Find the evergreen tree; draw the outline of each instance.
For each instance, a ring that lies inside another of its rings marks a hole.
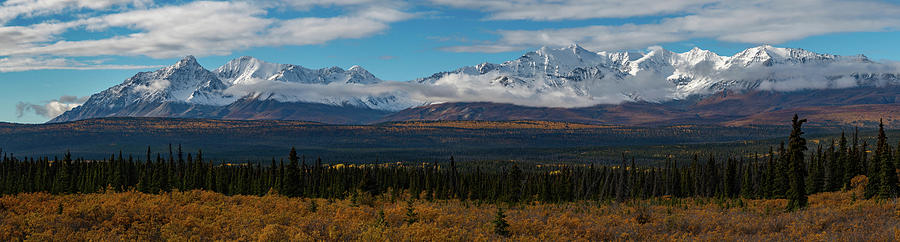
[[[815,155],[811,155],[809,165],[809,174],[807,177],[807,182],[806,182],[808,194],[812,194],[820,192],[822,187],[824,166],[822,163],[822,147],[820,144]]]
[[[283,189],[283,195],[291,197],[297,197],[302,195],[300,186],[300,175],[299,158],[295,149],[292,146],[289,156],[289,163],[285,170]]]
[[[860,166],[858,140],[858,128],[856,128],[853,135],[852,142],[848,149],[847,156],[847,163],[845,164],[844,173],[845,174],[844,181],[845,186],[849,185],[852,178],[858,175],[862,174]]]
[[[894,162],[891,156],[891,148],[888,144],[886,138],[883,127],[883,123],[879,123],[878,146],[879,144],[878,150],[881,152],[876,152],[879,156],[880,170],[880,174],[879,178],[880,184],[878,184],[878,198],[893,198],[898,196],[898,179],[894,165]]]
[[[70,167],[72,160],[70,151],[67,151],[62,161],[58,160],[58,159],[54,161],[55,171],[55,175],[56,179],[54,180],[52,193],[55,194],[69,193],[70,189],[72,176]]]
[[[504,213],[502,208],[498,206],[498,208],[494,219],[492,222],[494,228],[494,232],[499,235],[505,237],[509,237],[510,233],[508,229],[509,225],[507,221],[506,220],[506,216]]]
[[[768,161],[766,167],[765,177],[763,185],[764,189],[763,193],[766,198],[772,198],[776,196],[776,189],[773,187],[776,185],[775,180],[778,175],[776,171],[778,166],[775,163],[775,155],[772,147],[770,145],[768,155]]]
[[[865,193],[865,197],[868,198],[879,196],[883,183],[883,178],[885,173],[882,169],[886,166],[883,164],[886,160],[886,156],[888,152],[888,145],[886,136],[883,130],[883,126],[880,122],[874,154],[870,162],[868,162],[867,175],[869,179],[869,183],[866,187]]]
[[[404,221],[408,224],[412,224],[418,221],[417,213],[415,212],[414,203],[413,199],[411,198],[407,201],[406,212]]]
[[[846,170],[844,169],[847,165],[848,161],[847,150],[847,141],[845,136],[842,131],[840,139],[838,143],[837,149],[834,154],[835,161],[829,168],[831,177],[829,177],[831,186],[829,187],[830,191],[837,191],[843,188],[845,185],[844,179]]]
[[[724,189],[724,195],[729,198],[733,198],[737,196],[739,189],[738,185],[737,168],[734,159],[728,159],[726,163],[725,180]]]
[[[789,175],[790,185],[787,196],[789,200],[787,208],[790,210],[800,209],[807,206],[807,199],[804,182],[805,176],[804,153],[807,149],[806,144],[806,139],[802,137],[803,133],[801,129],[802,124],[807,121],[806,119],[798,120],[798,115],[795,114],[792,121],[792,131],[789,140],[789,148],[788,153],[790,158]]]
[[[741,186],[740,193],[741,197],[749,199],[757,196],[754,191],[753,187],[755,182],[753,176],[756,171],[752,169],[753,165],[748,162],[743,170],[741,181]]]
[[[513,203],[517,203],[520,201],[522,189],[521,190],[522,176],[522,170],[517,166],[519,165],[514,162],[512,166],[509,170],[509,174],[507,176],[508,179],[507,184],[508,184],[507,191],[507,198],[508,196],[507,202]]]
[[[706,165],[704,175],[703,173],[705,183],[702,185],[706,188],[705,191],[705,196],[710,197],[717,195],[719,184],[718,165],[717,167],[716,161],[712,154],[710,154]]]

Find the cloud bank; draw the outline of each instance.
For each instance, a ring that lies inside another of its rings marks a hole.
[[[12,72],[38,70],[59,70],[63,69],[68,70],[85,70],[108,69],[135,69],[156,68],[162,66],[156,65],[122,65],[106,64],[102,61],[84,62],[64,58],[24,57],[13,57],[9,58],[0,58],[0,72]]]
[[[577,27],[534,30],[518,30],[512,29],[498,30],[499,40],[486,44],[451,46],[443,49],[456,52],[502,52],[520,50],[537,46],[562,46],[577,43],[593,49],[611,50],[634,49],[651,45],[706,38],[735,43],[776,44],[812,36],[844,32],[895,31],[900,29],[900,3],[872,0],[849,1],[833,0],[798,0],[792,1],[770,0],[750,0],[744,1],[722,0],[652,1],[563,0],[559,1],[515,1],[509,4],[491,0],[465,1],[432,0],[438,4],[475,9],[488,12],[492,19],[510,19],[544,21],[572,19],[619,18],[653,15],[658,16],[665,15],[660,21],[640,24],[629,23],[618,25],[593,25]]]
[[[68,58],[75,57],[119,56],[146,56],[154,58],[172,58],[190,54],[200,56],[229,54],[234,51],[257,47],[268,47],[323,44],[338,39],[353,39],[371,36],[386,31],[391,23],[406,20],[416,15],[404,11],[405,5],[394,1],[354,0],[326,1],[311,0],[305,1],[196,1],[180,4],[169,4],[161,5],[145,0],[114,0],[92,1],[66,0],[13,0],[0,4],[0,57],[5,61],[0,71],[14,71],[40,69],[104,69],[143,68],[137,65],[97,65],[90,67],[83,63],[79,64]],[[308,11],[315,6],[328,7],[334,6],[343,8],[344,13],[335,16],[282,18],[272,17],[269,13],[281,11]],[[87,10],[77,19],[69,21],[46,21],[28,25],[7,25],[9,20],[64,13],[76,14]],[[64,35],[73,31],[83,31],[101,33],[116,33],[111,36],[76,40],[68,40]],[[53,62],[49,64],[30,65],[23,60]]]
[[[82,105],[90,97],[86,96],[84,97],[70,96],[62,96],[57,99],[50,100],[42,104],[37,104],[25,102],[19,102],[16,106],[16,113],[18,118],[20,118],[26,113],[33,113],[48,118],[53,118],[58,116],[65,112]]]
[[[579,81],[552,79],[538,75],[532,78],[519,77],[496,70],[483,74],[448,73],[429,83],[407,82],[385,82],[374,84],[331,83],[326,85],[283,82],[259,79],[248,85],[234,85],[224,92],[235,97],[249,96],[262,99],[272,99],[283,102],[308,102],[341,105],[367,106],[378,109],[396,111],[428,104],[459,102],[488,102],[513,104],[523,106],[572,108],[637,101],[662,102],[685,98],[691,95],[709,94],[726,89],[736,91],[746,90],[793,91],[849,88],[863,86],[873,86],[900,85],[896,80],[856,78],[850,74],[883,74],[900,73],[900,63],[893,62],[877,63],[844,63],[838,62],[825,65],[815,64],[788,64],[771,66],[757,65],[746,67],[715,70],[699,65],[695,68],[681,68],[679,72],[693,74],[697,79],[686,85],[680,85],[669,79],[673,72],[640,71],[635,75],[607,75],[600,79],[590,79]]]

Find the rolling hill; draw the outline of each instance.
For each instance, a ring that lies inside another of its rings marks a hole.
[[[619,152],[605,156],[585,155],[594,147],[616,147],[733,142],[781,137],[788,131],[784,126],[762,126],[728,127],[705,125],[689,125],[646,127],[635,127],[540,121],[483,121],[393,122],[370,125],[337,125],[309,122],[269,120],[229,120],[162,118],[102,118],[70,122],[42,124],[0,124],[0,146],[5,152],[22,155],[55,157],[69,150],[77,156],[94,159],[107,158],[120,150],[139,159],[144,159],[149,145],[153,153],[168,154],[168,144],[183,145],[185,152],[194,152],[202,148],[205,159],[237,161],[243,160],[264,161],[284,157],[291,147],[296,147],[301,154],[333,161],[361,162],[405,160],[426,161],[446,160],[451,154],[462,160],[489,160],[498,159],[608,162],[618,160]],[[835,132],[823,129],[818,132]]]

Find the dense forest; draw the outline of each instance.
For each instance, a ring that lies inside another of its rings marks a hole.
[[[792,209],[805,206],[807,194],[840,190],[850,187],[852,183],[866,183],[865,197],[896,198],[899,190],[896,168],[900,163],[900,146],[890,146],[881,125],[875,146],[859,141],[858,135],[842,136],[838,141],[808,149],[801,128],[804,121],[794,117],[792,130],[786,142],[763,154],[733,154],[724,158],[720,155],[695,154],[688,161],[668,160],[663,167],[635,165],[635,160],[624,155],[619,166],[581,165],[521,165],[515,162],[495,168],[476,166],[459,166],[452,156],[446,162],[418,163],[324,164],[321,159],[310,160],[291,149],[286,160],[274,160],[266,163],[223,163],[204,160],[202,151],[185,154],[180,147],[170,147],[168,151],[155,153],[148,148],[145,157],[125,156],[120,152],[104,160],[75,159],[67,152],[61,159],[44,157],[19,157],[4,153],[0,170],[0,194],[47,192],[54,194],[91,193],[111,190],[120,191],[134,190],[145,193],[160,193],[175,190],[207,190],[229,195],[262,195],[273,193],[294,197],[350,199],[357,202],[379,194],[402,198],[406,194],[419,199],[453,199],[516,203],[532,201],[559,202],[582,200],[610,200],[621,201],[663,196],[678,197],[751,198],[788,198]]]
[[[166,156],[167,144],[183,144],[185,150],[195,153],[202,148],[205,160],[223,161],[260,162],[267,166],[272,157],[285,157],[292,147],[307,157],[321,157],[328,162],[365,163],[380,160],[411,162],[440,160],[445,162],[451,155],[462,161],[512,160],[534,162],[580,163],[606,161],[605,165],[616,165],[623,149],[634,150],[634,146],[673,146],[685,144],[714,143],[762,152],[771,144],[770,139],[779,138],[788,132],[789,126],[749,126],[729,127],[710,125],[638,126],[591,125],[561,122],[537,121],[426,121],[385,123],[370,125],[337,125],[292,121],[264,120],[230,120],[116,117],[85,120],[67,123],[25,124],[0,123],[0,147],[17,154],[38,157],[55,157],[70,151],[77,157],[93,160],[107,159],[111,153],[123,152],[142,160],[148,146]],[[839,128],[804,126],[807,132],[813,140],[823,134],[834,135],[840,132]],[[636,157],[638,163],[661,163],[663,159],[647,155],[630,153]],[[751,140],[766,143],[749,148],[742,143]],[[873,129],[862,131],[868,135],[875,133]],[[658,154],[670,152],[653,150]]]

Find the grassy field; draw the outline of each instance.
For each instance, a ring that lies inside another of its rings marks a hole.
[[[491,221],[495,219],[496,205],[451,200],[441,201],[415,201],[412,205],[417,221],[411,224],[407,223],[408,203],[401,198],[379,197],[370,199],[338,200],[291,198],[274,195],[261,196],[229,196],[203,191],[189,191],[152,195],[133,192],[74,195],[24,194],[0,197],[0,241],[95,240],[152,240],[199,241],[216,240],[267,241],[354,240],[377,241],[462,241],[467,240],[484,241],[505,239],[495,233]],[[663,240],[694,241],[746,240],[751,241],[900,241],[900,207],[897,200],[858,200],[852,191],[812,195],[809,208],[796,212],[784,212],[785,200],[652,199],[621,203],[587,201],[578,203],[504,205],[512,240],[531,241]]]

